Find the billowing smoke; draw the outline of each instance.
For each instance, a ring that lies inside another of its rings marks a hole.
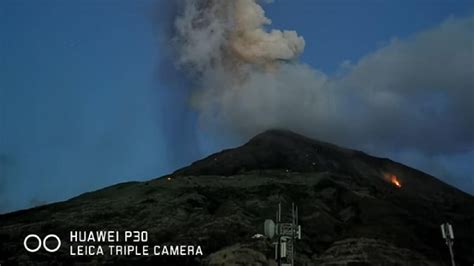
[[[186,72],[193,81],[192,105],[198,112],[201,126],[217,133],[230,132],[245,139],[268,128],[285,128],[324,140],[368,151],[380,155],[419,154],[425,163],[441,156],[472,154],[474,143],[474,108],[472,102],[474,98],[474,69],[473,65],[474,17],[460,19],[450,18],[437,27],[416,34],[404,40],[393,39],[384,47],[363,57],[356,63],[344,62],[336,76],[330,76],[298,61],[298,57],[303,51],[306,41],[294,31],[283,31],[271,29],[271,21],[256,0],[221,1],[217,0],[183,0],[180,11],[174,19],[174,34],[172,41],[177,53],[177,66]]]
[[[303,38],[298,36],[295,31],[264,30],[264,26],[271,24],[271,20],[265,17],[264,9],[253,0],[243,0],[229,1],[207,0],[196,1],[186,0],[183,6],[183,13],[177,17],[175,22],[176,32],[174,40],[179,47],[179,64],[187,66],[198,73],[208,76],[217,71],[233,72],[237,70],[240,75],[250,71],[247,67],[251,66],[266,69],[275,65],[280,60],[293,60],[303,51],[305,43]]]

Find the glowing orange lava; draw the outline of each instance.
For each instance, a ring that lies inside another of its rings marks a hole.
[[[393,184],[399,188],[403,187],[402,186],[400,182],[395,175],[391,175],[391,176],[390,180],[392,184]]]

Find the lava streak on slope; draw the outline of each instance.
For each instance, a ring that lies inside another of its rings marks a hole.
[[[399,179],[396,175],[392,174],[385,173],[384,175],[384,179],[392,184],[398,188],[401,188],[402,186],[402,184]]]
[[[391,175],[390,180],[390,182],[396,186],[396,187],[401,188],[402,186],[399,180],[398,180],[397,176],[393,175]]]

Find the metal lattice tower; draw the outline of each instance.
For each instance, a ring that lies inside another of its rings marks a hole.
[[[296,239],[301,239],[301,226],[298,225],[298,208],[292,203],[291,217],[285,217],[282,219],[281,203],[279,203],[278,208],[276,215],[276,223],[269,219],[265,220],[265,235],[271,239],[275,239],[273,243],[275,247],[275,259],[279,266],[293,266],[295,258],[295,247],[294,247]]]

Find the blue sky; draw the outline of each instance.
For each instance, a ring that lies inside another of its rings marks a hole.
[[[211,138],[203,142],[211,148],[197,147],[197,133],[196,115],[187,108],[186,90],[169,89],[169,79],[179,83],[181,78],[164,77],[158,73],[160,68],[173,67],[160,60],[166,51],[159,46],[159,25],[161,18],[159,0],[74,1],[44,0],[5,0],[0,3],[0,121],[0,213],[48,202],[63,200],[81,193],[117,183],[132,180],[144,180],[166,174],[199,158],[210,152],[235,143],[215,144]],[[316,1],[277,0],[273,4],[265,5],[266,12],[276,28],[297,30],[306,39],[306,48],[301,60],[327,73],[334,73],[345,60],[355,62],[365,55],[386,44],[394,37],[403,38],[439,24],[447,18],[473,16],[474,8],[470,1],[437,0],[401,1]],[[450,159],[445,163],[466,172],[472,172],[472,152],[468,157]],[[423,162],[406,159],[405,163],[423,168]],[[462,188],[463,183],[455,183]]]

